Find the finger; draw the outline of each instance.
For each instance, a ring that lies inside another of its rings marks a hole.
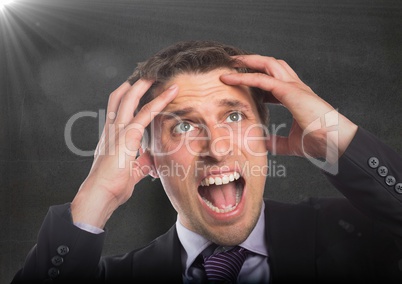
[[[141,125],[145,129],[158,114],[175,98],[178,92],[178,85],[174,84],[154,99],[148,103],[144,105],[134,118],[133,118],[131,122],[132,124]]]
[[[287,81],[292,81],[295,79],[288,73],[287,69],[282,66],[275,58],[258,55],[243,55],[234,57],[245,67],[261,72],[265,73],[271,76],[280,80]]]
[[[283,60],[278,60],[278,63],[282,65],[292,77],[296,80],[301,81],[299,77],[295,71],[288,65],[288,63]]]
[[[221,82],[222,80],[225,84],[232,85],[243,85],[251,87],[255,87],[271,92],[274,86],[274,82],[276,79],[272,77],[265,74],[259,73],[231,73],[229,74],[224,74],[220,76]]]
[[[154,83],[151,81],[140,79],[130,87],[128,91],[122,97],[119,105],[115,122],[116,124],[120,124],[127,125],[132,119],[134,115],[134,112],[138,105],[140,99],[146,92],[151,86]]]
[[[146,151],[137,158],[132,165],[131,170],[132,171],[131,175],[133,179],[133,185],[134,185],[149,174],[153,169],[153,164],[152,159],[149,153],[149,152]]]
[[[108,132],[109,126],[112,122],[113,123],[116,116],[117,111],[122,97],[129,89],[131,86],[127,81],[122,84],[114,91],[110,94],[107,107],[107,114],[105,123],[102,135],[103,135]]]
[[[94,159],[98,159],[96,158],[103,154],[105,146],[105,128],[101,136],[94,152]]]
[[[107,121],[112,123],[114,119],[119,107],[122,98],[131,87],[131,85],[126,81],[110,94],[107,109]],[[113,115],[108,115],[111,114]]]
[[[276,79],[272,77],[265,74],[259,73],[232,73],[230,74],[221,75],[220,80],[226,84],[231,85],[243,85],[251,87],[257,87],[270,93],[274,98],[267,96],[267,101],[275,103],[278,101],[283,104],[283,97],[289,93],[290,89],[285,82]]]
[[[229,73],[231,74],[226,74],[221,76],[220,78],[222,82],[228,85],[242,85],[241,82],[243,82],[237,79],[239,78],[229,76],[229,75],[236,74],[251,74],[249,73]],[[258,92],[258,96],[259,95],[263,96],[263,102],[266,103],[277,104],[281,104],[281,103],[271,92],[267,91],[265,91],[264,93],[264,89],[260,88],[263,92]],[[254,74],[259,74],[257,73],[251,73]],[[253,90],[250,92],[254,92]],[[242,84],[245,85],[247,84]]]

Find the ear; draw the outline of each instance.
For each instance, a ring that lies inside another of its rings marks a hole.
[[[159,178],[159,176],[156,170],[156,168],[154,162],[154,158],[152,154],[150,153],[149,149],[141,147],[139,150],[139,155],[141,155],[145,153],[148,155],[149,155],[151,163],[151,169],[149,173],[148,174],[154,178]]]
[[[264,129],[264,133],[265,141],[266,150],[268,151],[272,150],[270,148],[270,143],[272,143],[272,141],[269,141],[272,139],[272,135],[269,133],[267,129]]]

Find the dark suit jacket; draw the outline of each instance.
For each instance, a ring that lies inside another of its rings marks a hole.
[[[351,144],[339,161],[339,174],[335,176],[327,175],[329,180],[348,198],[311,199],[298,204],[286,204],[273,201],[266,201],[266,235],[269,253],[268,261],[271,273],[271,283],[350,283],[354,282],[375,283],[402,283],[402,195],[398,183],[402,183],[402,158],[363,129],[359,129]],[[51,207],[40,230],[37,244],[30,252],[23,268],[16,274],[14,282],[49,279],[48,272],[53,267],[57,268],[59,274],[53,281],[57,283],[74,279],[91,279],[91,282],[132,283],[139,280],[155,283],[159,282],[178,283],[182,282],[181,259],[181,246],[174,226],[165,234],[151,242],[148,246],[122,255],[110,257],[100,257],[105,234],[95,235],[81,230],[72,224],[68,204]],[[63,263],[55,267],[51,260],[57,253],[57,248],[61,245],[67,246],[69,251],[63,258]],[[384,178],[378,172],[380,166],[387,166],[388,172]],[[371,157],[379,159],[377,165],[369,163]],[[390,181],[389,176],[395,177],[395,184],[389,185]]]

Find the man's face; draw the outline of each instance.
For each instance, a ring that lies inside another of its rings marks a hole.
[[[255,104],[248,88],[224,85],[218,76],[234,71],[227,69],[217,69],[208,73],[200,74],[180,74],[165,85],[178,84],[179,92],[177,96],[154,121],[151,150],[155,167],[170,201],[178,213],[179,220],[187,228],[219,244],[226,245],[234,245],[243,242],[254,228],[260,213],[267,170],[267,159],[264,132]]]

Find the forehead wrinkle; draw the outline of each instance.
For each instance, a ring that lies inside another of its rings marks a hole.
[[[248,88],[243,86],[231,86],[224,84],[220,81],[219,76],[211,78],[208,74],[181,74],[172,79],[167,85],[175,83],[179,85],[179,92],[175,99],[165,107],[165,115],[161,116],[168,121],[174,119],[179,120],[183,117],[190,116],[195,113],[202,114],[206,108],[207,113],[210,114],[211,108],[214,106],[220,108],[221,110],[226,108],[241,109],[247,111],[252,111],[254,105],[245,98],[244,95],[250,95]],[[223,72],[220,70],[215,70],[214,72]],[[205,104],[209,105],[208,108]]]
[[[224,87],[226,86],[221,86],[217,86],[203,87],[199,86],[195,86],[192,88],[183,88],[182,92],[177,96],[178,101],[182,101],[182,100],[186,101],[195,100],[201,100],[207,97],[215,97],[215,96],[227,93],[229,91]]]

